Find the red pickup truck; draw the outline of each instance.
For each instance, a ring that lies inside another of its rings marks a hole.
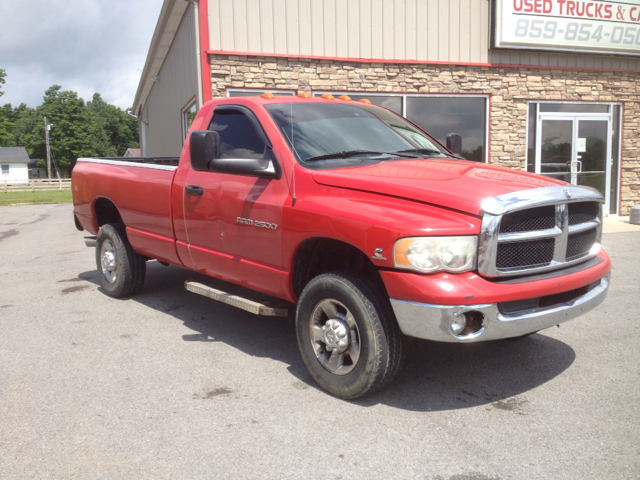
[[[146,261],[151,259],[197,271],[297,305],[295,321],[299,348],[306,367],[322,389],[348,400],[376,391],[391,382],[402,364],[404,335],[441,342],[472,342],[524,336],[574,318],[602,303],[609,287],[610,259],[601,247],[603,197],[595,190],[524,172],[462,160],[421,129],[387,109],[344,98],[284,98],[266,94],[260,97],[214,99],[203,106],[195,119],[180,158],[78,159],[72,178],[75,225],[95,236],[85,237],[87,245],[96,247],[96,262],[105,292],[114,297],[133,295],[143,287]],[[231,297],[201,284],[190,289],[223,300]],[[278,314],[279,310],[264,305],[254,313]],[[243,306],[243,299],[236,296],[231,303]]]

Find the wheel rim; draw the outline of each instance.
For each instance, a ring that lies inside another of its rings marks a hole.
[[[102,243],[100,255],[102,266],[103,275],[107,281],[112,284],[117,280],[118,273],[117,270],[117,255],[113,244],[110,240],[106,240]]]
[[[319,362],[328,371],[337,375],[345,375],[351,372],[356,366],[360,356],[361,346],[359,331],[354,317],[344,304],[334,299],[324,299],[316,305],[311,316],[310,329],[312,347]]]

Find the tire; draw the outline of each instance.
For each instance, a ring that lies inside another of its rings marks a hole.
[[[121,224],[108,224],[102,226],[98,233],[96,241],[96,260],[97,268],[100,273],[102,287],[109,296],[117,298],[133,295],[139,292],[143,288],[146,272],[146,265],[144,257],[133,250],[127,238],[125,226]]]
[[[399,371],[403,357],[402,336],[385,291],[380,283],[360,274],[348,272],[336,272],[321,275],[310,281],[301,294],[297,310],[296,326],[298,344],[305,365],[317,384],[331,394],[344,399],[354,399],[379,390],[389,384]]]

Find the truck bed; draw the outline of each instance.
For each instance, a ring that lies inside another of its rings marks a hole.
[[[178,165],[178,157],[121,157],[117,158],[79,158],[72,174],[73,184],[74,209],[78,220],[86,231],[97,234],[101,221],[93,212],[99,211],[102,206],[114,205],[126,226],[130,242],[139,253],[175,264],[181,264],[175,252],[171,207],[171,187],[173,178]]]

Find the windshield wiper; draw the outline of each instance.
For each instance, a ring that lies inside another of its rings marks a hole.
[[[430,155],[431,154],[439,154],[448,156],[454,158],[461,158],[446,152],[444,152],[439,150],[427,148],[416,148],[412,149],[402,150],[396,153],[406,153],[413,152]]]
[[[380,151],[358,150],[347,150],[349,151],[344,151],[310,157],[305,159],[305,161],[314,161],[330,159],[342,159],[364,154],[383,155],[388,155],[396,157],[398,156],[411,158],[414,155],[404,154],[401,152],[384,152]]]

